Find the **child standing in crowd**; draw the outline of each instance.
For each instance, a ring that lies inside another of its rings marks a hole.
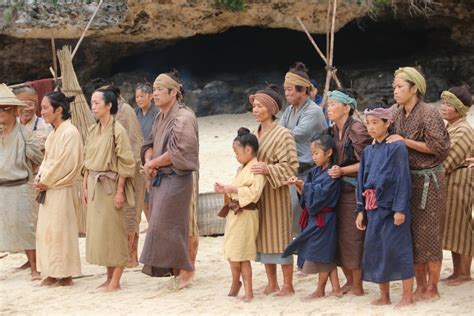
[[[403,280],[403,292],[402,299],[397,307],[413,304],[412,290],[413,286],[414,268],[411,229],[411,214],[410,210],[411,182],[407,146],[401,141],[387,143],[392,116],[392,110],[385,104],[379,102],[371,105],[365,110],[368,132],[375,142],[364,149],[359,167],[357,193],[357,216],[356,225],[358,229],[366,231],[362,264],[362,280],[371,282],[378,283],[380,288],[380,297],[372,302],[373,305],[385,305],[390,304],[390,281]],[[368,224],[364,224],[364,216],[367,216]]]
[[[256,242],[258,231],[258,211],[255,203],[259,200],[264,187],[265,179],[263,175],[251,173],[251,167],[257,163],[257,155],[259,146],[257,138],[246,128],[240,128],[238,134],[233,143],[233,149],[236,155],[236,158],[241,165],[238,170],[234,180],[232,184],[226,185],[217,182],[214,186],[215,192],[226,194],[230,201],[227,205],[229,211],[226,217],[226,221],[224,243],[224,253],[227,260],[229,261],[232,275],[232,285],[228,296],[237,296],[241,287],[240,276],[242,275],[245,291],[244,301],[248,302],[253,299],[252,280],[252,273],[250,260],[255,260],[256,256]]]
[[[283,258],[293,254],[298,254],[298,262],[303,273],[308,274],[319,273],[318,288],[306,298],[307,300],[325,297],[325,288],[328,278],[330,277],[333,290],[331,295],[342,296],[342,290],[340,289],[335,260],[337,243],[336,238],[336,215],[334,211],[340,194],[340,179],[329,177],[328,170],[334,162],[334,143],[331,136],[323,133],[313,136],[310,147],[313,160],[316,166],[311,169],[304,183],[295,177],[291,177],[287,183],[295,185],[301,196],[301,205],[303,212],[299,221],[302,231],[288,246],[283,254]]]

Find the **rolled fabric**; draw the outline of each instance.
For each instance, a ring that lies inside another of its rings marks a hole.
[[[443,91],[441,95],[441,99],[452,106],[459,112],[462,117],[466,116],[469,110],[469,108],[464,105],[459,99],[456,95],[449,91]]]
[[[393,110],[388,108],[389,109],[381,108],[377,108],[372,110],[366,109],[364,112],[365,115],[372,115],[381,119],[385,119],[389,121],[392,121]]]
[[[349,105],[351,108],[355,110],[357,106],[357,101],[352,97],[340,91],[334,90],[336,91],[330,91],[328,97],[328,99],[332,99],[342,103],[345,104]]]
[[[277,103],[272,97],[267,94],[259,92],[257,93],[249,96],[249,101],[252,105],[256,99],[258,101],[268,109],[271,115],[274,115],[278,113],[280,109]]]
[[[399,78],[413,82],[417,88],[421,95],[425,95],[427,87],[425,78],[421,75],[419,71],[412,67],[401,67],[397,70],[396,70],[394,74],[395,78]]]
[[[285,76],[285,80],[284,84],[287,85],[301,86],[304,87],[309,88],[310,92],[311,91],[313,87],[310,81],[292,72],[287,72]]]
[[[182,85],[166,74],[161,74],[155,79],[154,84],[154,85],[158,85],[164,88],[171,89],[175,89],[180,92],[180,87],[181,89]]]

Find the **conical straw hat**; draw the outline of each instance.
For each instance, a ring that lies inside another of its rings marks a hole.
[[[27,105],[23,102],[18,99],[15,95],[8,87],[6,84],[0,84],[0,106],[9,106],[26,107]]]

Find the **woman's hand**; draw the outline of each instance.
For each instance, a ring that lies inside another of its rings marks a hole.
[[[261,162],[256,162],[251,168],[251,172],[255,174],[269,175],[269,170],[266,164],[267,163]]]
[[[474,157],[469,157],[471,158],[466,158],[466,161],[469,163],[468,168],[474,168]]]
[[[38,191],[46,191],[48,190],[48,186],[44,184],[43,184],[40,182],[35,182],[34,185],[35,190]]]
[[[224,185],[220,183],[216,182],[214,185],[214,191],[217,193],[225,193],[224,190],[225,185]]]
[[[356,227],[360,230],[366,230],[366,225],[363,224],[364,217],[364,213],[363,212],[359,212],[356,219]]]
[[[330,177],[335,178],[339,178],[343,176],[344,174],[341,167],[337,165],[334,165],[330,170],[329,168],[328,173]]]
[[[394,217],[394,224],[397,226],[402,225],[405,221],[405,215],[403,213],[399,212],[395,212]]]
[[[114,205],[116,209],[121,209],[123,207],[124,203],[124,193],[120,191],[117,191],[114,198]]]
[[[391,135],[387,137],[386,142],[387,143],[389,144],[394,142],[397,141],[402,141],[406,140],[401,136],[396,134],[392,135]]]

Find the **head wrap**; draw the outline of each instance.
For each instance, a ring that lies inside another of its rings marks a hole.
[[[38,98],[37,94],[30,92],[21,92],[17,94],[16,93],[16,97],[20,100],[25,101],[30,101],[35,102],[36,105],[38,105]]]
[[[156,79],[155,78],[154,85],[158,85],[164,88],[171,89],[175,89],[179,92],[182,85],[168,75],[163,73],[164,74],[160,74]]]
[[[456,109],[459,114],[460,112],[461,117],[465,117],[467,114],[469,110],[469,108],[464,105],[459,99],[456,95],[449,91],[443,91],[441,95],[441,99],[452,106]]]
[[[426,91],[426,83],[425,78],[421,75],[419,71],[412,67],[402,67],[395,71],[394,76],[405,80],[413,82],[417,88],[421,95],[425,95]]]
[[[393,110],[389,108],[374,108],[376,109],[368,110],[370,109],[365,109],[364,113],[367,117],[367,115],[372,115],[378,118],[383,119],[390,121],[392,121]]]
[[[279,108],[278,104],[275,100],[274,98],[267,94],[260,91],[253,95],[249,95],[249,101],[252,105],[255,99],[256,100],[258,101],[268,109],[271,115],[274,115],[278,113],[280,109]]]
[[[304,87],[309,88],[309,91],[311,91],[313,86],[309,80],[292,72],[287,72],[285,76],[285,79],[284,84],[287,85],[300,86]]]
[[[342,103],[345,104],[349,105],[351,108],[355,110],[357,106],[357,101],[352,97],[340,91],[334,90],[336,91],[330,91],[329,94],[328,99],[332,99]]]

